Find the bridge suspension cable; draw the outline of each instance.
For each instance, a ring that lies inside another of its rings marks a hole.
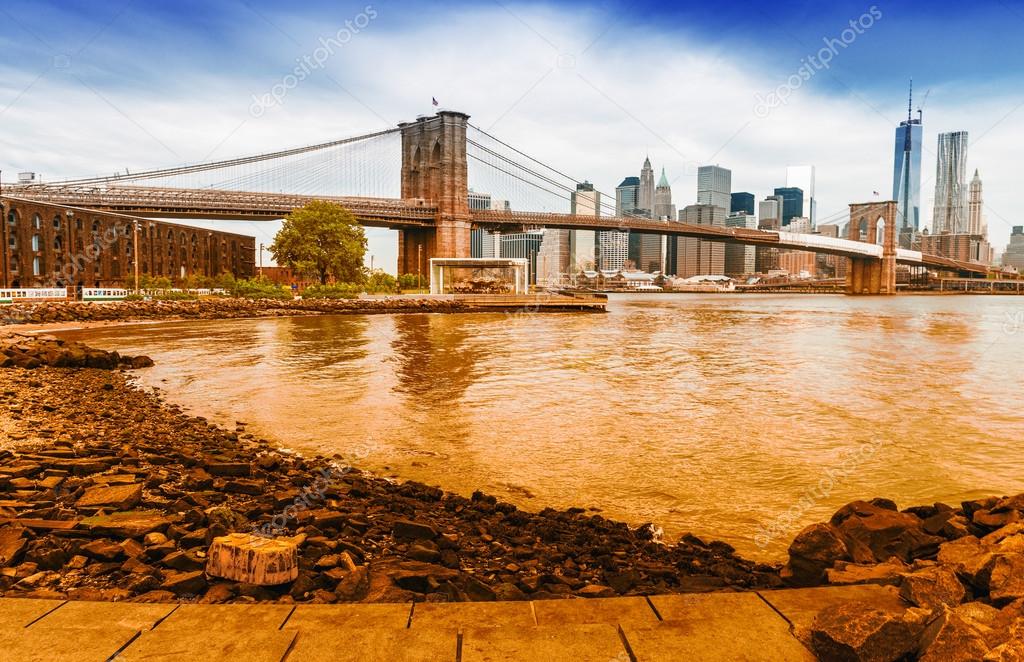
[[[571,201],[582,181],[533,157],[474,125],[470,124],[470,128],[479,134],[479,140],[467,136],[468,154],[470,158],[488,167],[492,172],[473,170],[470,175],[479,175],[474,179],[486,181],[485,190],[493,194],[505,194],[507,198],[518,197],[519,200],[509,200],[517,209],[541,207],[549,211],[568,211],[566,203]],[[596,211],[601,215],[617,216],[622,215],[640,217],[640,215],[627,212],[621,215],[612,202],[615,198],[595,189],[599,200]],[[494,173],[501,173],[505,178],[510,177],[514,180],[513,185],[496,177]],[[538,191],[544,194],[538,201]],[[484,141],[492,142],[491,146],[485,145]]]
[[[345,148],[355,150],[389,136],[397,136],[401,129],[397,127],[357,136],[306,146],[210,162],[189,164],[172,167],[48,182],[46,186],[94,186],[136,183],[151,180],[177,180],[191,188],[224,188],[238,190],[268,190],[287,180],[289,188],[296,185],[300,188],[289,192],[302,192],[302,187],[315,188],[311,183],[322,182],[332,174],[331,170],[347,165],[350,169],[348,175],[357,174],[352,168],[355,164],[346,162]],[[375,168],[391,170],[392,183],[397,185],[399,169],[385,158],[369,164]],[[199,175],[222,172],[221,179],[212,181],[199,181]],[[265,164],[274,164],[269,167],[259,168]],[[398,150],[391,150],[396,157]]]

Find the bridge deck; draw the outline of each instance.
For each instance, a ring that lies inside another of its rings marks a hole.
[[[807,629],[820,609],[840,602],[865,599],[898,609],[900,602],[892,587],[855,586],[740,593],[715,593],[596,599],[574,599],[531,602],[296,605],[266,604],[236,605],[116,603],[0,598],[0,646],[8,659],[48,661],[125,659],[275,662],[304,660],[418,662],[437,661],[656,662],[691,659],[708,661],[757,660],[770,661],[815,660],[806,645]]]
[[[190,189],[138,186],[37,184],[5,187],[4,194],[13,198],[116,212],[142,217],[235,220],[277,220],[314,199],[332,200],[351,210],[362,225],[396,229],[434,226],[438,210],[436,206],[419,199],[315,196],[211,189]],[[519,232],[532,227],[645,232],[731,243],[816,252],[852,258],[880,258],[882,249],[880,245],[816,235],[699,225],[649,219],[490,210],[472,210],[473,225],[511,232]],[[902,249],[896,253],[899,263],[986,275],[990,267]]]

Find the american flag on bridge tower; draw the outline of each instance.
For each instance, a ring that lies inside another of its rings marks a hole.
[[[439,104],[436,98],[432,97],[432,105],[436,107],[439,105]]]

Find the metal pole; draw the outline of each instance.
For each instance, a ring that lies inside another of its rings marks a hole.
[[[264,274],[263,271],[263,256],[264,244],[261,242],[259,245],[259,276],[261,280]]]
[[[140,279],[139,248],[139,221],[135,220],[133,223],[133,245],[134,243],[133,252],[135,288],[135,293],[138,294],[141,292]]]
[[[418,249],[417,268],[417,288],[422,290],[422,244],[418,244],[417,249]]]
[[[0,245],[0,251],[2,251],[3,285],[5,289],[9,287],[8,280],[9,276],[8,259],[7,255],[8,251],[6,207],[0,199],[0,241],[2,241],[2,245]],[[2,196],[2,171],[0,171],[0,196]]]

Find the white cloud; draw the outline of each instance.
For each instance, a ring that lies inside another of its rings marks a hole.
[[[313,143],[377,129],[431,110],[430,98],[473,115],[472,121],[526,152],[611,194],[622,177],[637,173],[647,152],[658,169],[665,165],[679,208],[695,200],[695,164],[718,163],[733,170],[733,187],[763,197],[785,182],[786,164],[816,164],[819,218],[842,211],[848,203],[872,200],[872,192],[890,193],[894,128],[906,112],[902,99],[876,98],[870,90],[825,93],[831,73],[819,72],[765,119],[754,114],[755,94],[767,94],[793,72],[768,70],[757,59],[757,45],[710,43],[684,33],[654,35],[625,29],[601,14],[513,6],[514,15],[498,7],[422,15],[417,23],[396,25],[385,11],[327,62],[258,120],[247,114],[254,94],[261,95],[332,29],[329,22],[277,21],[304,46],[283,39],[251,41],[261,51],[261,70],[161,71],[159,62],[140,53],[137,65],[151,73],[154,85],[104,87],[92,82],[88,61],[78,57],[69,69],[52,69],[33,83],[38,72],[0,70],[0,117],[0,164],[5,172],[36,170],[51,178],[197,161]],[[925,224],[930,220],[937,131],[968,129],[973,139],[969,167],[982,170],[993,244],[1002,247],[1017,216],[1015,162],[1024,140],[1017,128],[1024,109],[1005,117],[1018,102],[998,87],[933,86],[926,111],[922,199]],[[372,231],[370,244],[378,265],[393,266],[396,250],[391,233]],[[157,82],[170,77],[178,81],[167,97]],[[258,240],[269,242],[273,226],[259,226]],[[870,31],[849,48],[871,48]],[[253,225],[234,228],[248,234]]]

